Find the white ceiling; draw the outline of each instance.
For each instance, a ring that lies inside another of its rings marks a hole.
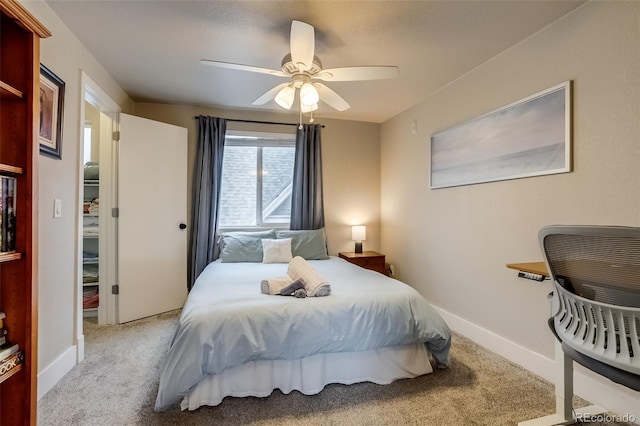
[[[270,75],[216,68],[200,64],[200,58],[276,69],[280,69],[282,57],[289,52],[289,33],[292,20],[301,20],[314,26],[316,34],[316,53],[325,68],[367,65],[398,65],[401,77],[391,80],[352,82],[330,82],[326,83],[352,105],[348,111],[338,112],[321,103],[317,116],[372,122],[383,122],[421,101],[434,91],[515,44],[582,4],[584,0],[409,1],[237,0],[233,1],[75,0],[46,0],[51,8],[106,69],[135,102],[154,102],[234,108],[258,109],[250,104],[270,88],[287,80]],[[263,109],[286,112],[271,100]]]

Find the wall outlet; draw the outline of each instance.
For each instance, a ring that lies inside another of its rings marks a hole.
[[[391,277],[395,276],[395,266],[392,264],[390,264],[389,267],[389,273]]]

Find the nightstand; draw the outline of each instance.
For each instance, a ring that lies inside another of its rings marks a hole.
[[[385,255],[372,251],[365,251],[361,253],[349,252],[340,252],[339,257],[344,259],[351,263],[364,268],[385,274]]]

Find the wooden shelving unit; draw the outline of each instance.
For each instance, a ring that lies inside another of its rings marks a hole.
[[[0,379],[0,422],[3,426],[36,424],[37,402],[37,269],[38,265],[37,218],[37,169],[39,151],[38,136],[40,56],[40,39],[51,35],[49,31],[39,22],[16,0],[0,0],[0,103],[0,174],[16,177],[15,240],[15,252],[0,254],[0,309],[7,315],[3,321],[10,342],[18,345],[24,356],[24,362],[6,372]]]
[[[0,93],[3,98],[7,98],[14,97],[21,98],[23,97],[23,93],[11,86],[2,81],[0,81]]]
[[[12,376],[16,374],[20,371],[22,370],[22,364],[18,364],[17,366],[13,368],[9,371],[0,377],[0,383],[1,383],[7,380]]]

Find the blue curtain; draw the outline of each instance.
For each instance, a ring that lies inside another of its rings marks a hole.
[[[292,200],[290,230],[312,230],[324,227],[323,190],[322,181],[321,124],[305,124],[297,130],[292,193]]]
[[[195,280],[205,267],[214,259],[215,237],[217,229],[222,173],[223,156],[227,119],[204,116],[196,117],[198,123],[197,144],[193,180],[193,197],[191,228],[189,246],[190,250],[188,267],[189,271],[188,284],[190,290]]]

